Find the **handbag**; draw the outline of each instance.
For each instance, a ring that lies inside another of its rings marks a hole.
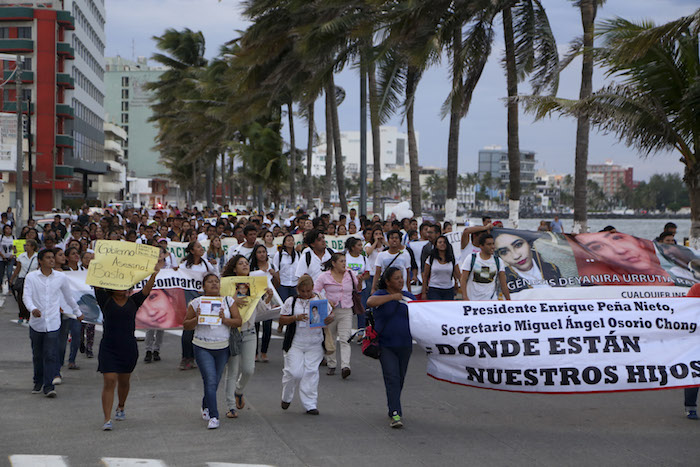
[[[367,310],[366,315],[367,319],[367,323],[364,331],[364,335],[362,341],[361,350],[364,355],[374,359],[378,359],[381,353],[381,349],[379,345],[379,333],[376,331],[373,313],[369,310]]]
[[[352,301],[353,303],[352,308],[353,314],[357,315],[361,315],[365,314],[365,310],[362,304],[361,296],[357,289],[357,283],[353,275],[350,273],[353,284],[352,295]]]

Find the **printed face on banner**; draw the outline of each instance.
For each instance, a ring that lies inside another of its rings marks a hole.
[[[561,287],[569,284],[568,280],[562,280],[562,269],[557,264],[567,264],[566,275],[575,278],[578,274],[573,253],[565,237],[553,234],[505,229],[494,229],[492,233],[495,245],[495,253],[505,264],[507,285],[511,294],[527,289]]]
[[[187,303],[186,305],[185,293],[183,289],[153,289],[136,313],[136,327],[140,329],[162,329],[181,327],[182,325],[186,312]]]
[[[661,265],[652,242],[623,233],[615,232],[598,232],[580,234],[573,236],[573,245],[580,276],[589,278],[598,285],[643,285],[670,286],[674,285],[673,280]]]
[[[685,295],[680,287],[689,287],[700,280],[700,259],[693,250],[677,245],[663,245],[622,233],[601,232],[572,235],[555,234],[550,232],[534,232],[499,228],[492,231],[495,241],[495,253],[505,265],[507,285],[514,298],[530,299],[547,298],[587,298],[591,297],[626,298]],[[662,286],[663,289],[648,290],[646,294],[634,288]],[[597,290],[589,290],[588,286],[621,286]],[[560,288],[578,288],[567,292]]]

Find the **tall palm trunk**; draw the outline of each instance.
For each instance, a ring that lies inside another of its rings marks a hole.
[[[376,78],[376,66],[372,60],[368,60],[367,70],[368,76],[370,118],[370,122],[372,137],[373,163],[373,213],[382,213],[381,198],[381,140],[380,127],[379,102]]]
[[[332,92],[331,107],[331,114],[333,133],[334,149],[336,168],[336,173],[337,187],[341,212],[347,212],[347,205],[344,174],[344,164],[342,152],[341,138],[338,113],[337,102],[335,96],[335,85],[332,73],[326,88]]]
[[[520,169],[519,126],[518,105],[516,100],[518,93],[518,80],[516,67],[515,48],[512,13],[510,6],[503,9],[503,19],[505,46],[505,61],[508,99],[507,110],[507,133],[510,193],[509,198],[509,219],[513,228],[518,228],[521,190]]]
[[[208,166],[205,170],[205,198],[206,204],[210,209],[213,205],[212,192],[213,183],[214,179],[214,167],[212,164],[208,164]],[[206,159],[209,160],[209,158]]]
[[[290,208],[296,210],[296,196],[295,192],[296,176],[296,158],[295,137],[293,111],[293,105],[290,100],[288,103],[288,113],[290,137]]]
[[[326,161],[325,169],[326,181],[323,192],[323,202],[325,210],[330,210],[331,202],[332,175],[333,161],[333,126],[331,114],[331,100],[335,98],[334,93],[329,93],[326,87],[326,103],[325,107],[326,133]]]
[[[305,195],[307,203],[307,209],[310,210],[313,205],[313,198],[314,194],[312,172],[312,155],[314,144],[314,101],[308,105],[307,111],[308,113],[308,135],[307,148],[306,171]]]
[[[460,60],[462,45],[462,28],[459,27],[454,30],[452,41],[453,63],[453,77],[452,81],[453,93],[451,104],[449,131],[447,163],[447,189],[445,205],[445,220],[454,223],[457,217],[457,201],[456,197],[457,189],[458,164],[459,148],[459,139],[461,115],[462,104],[461,100],[462,76],[462,64]]]
[[[573,233],[587,232],[587,168],[590,126],[590,119],[586,116],[579,116],[577,120],[575,159],[574,204],[574,222]],[[583,44],[582,75],[579,99],[583,100],[589,97],[592,93],[593,61],[594,29],[594,23],[597,11],[597,0],[579,0],[583,30]]]
[[[234,186],[235,180],[234,163],[234,159],[233,154],[230,154],[229,161],[229,199],[232,205],[234,202]],[[232,208],[232,206],[229,207]]]
[[[406,110],[406,116],[408,143],[408,150],[410,169],[411,204],[414,216],[418,217],[422,215],[421,208],[421,191],[419,175],[418,152],[414,124],[414,111],[415,93],[418,82],[418,73],[414,68],[409,67],[407,72],[406,83],[406,95],[408,99]]]
[[[690,248],[696,249],[700,248],[700,165],[696,164],[691,165],[686,165],[685,171],[684,180],[688,187],[691,216],[691,224],[689,242]]]
[[[225,176],[226,172],[225,165],[225,156],[223,152],[220,156],[221,162],[221,197],[220,199],[222,207],[226,204],[225,199]]]

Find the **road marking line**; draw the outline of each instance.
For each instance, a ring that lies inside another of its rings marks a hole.
[[[101,460],[105,466],[110,467],[129,467],[133,466],[146,467],[166,467],[166,464],[162,460],[156,459],[149,459],[127,458],[107,458],[103,457]]]
[[[68,466],[64,460],[63,456],[53,455],[11,455],[9,457],[10,465],[14,467],[61,467]]]

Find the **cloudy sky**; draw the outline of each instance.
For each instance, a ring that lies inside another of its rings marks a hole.
[[[207,42],[207,57],[215,57],[220,45],[238,35],[237,31],[245,29],[247,23],[241,14],[240,1],[233,0],[106,0],[107,18],[106,30],[107,42],[106,55],[126,57],[151,56],[155,50],[152,36],[161,34],[167,28],[202,30]],[[475,172],[477,168],[477,155],[480,148],[491,145],[506,146],[506,111],[502,100],[506,93],[505,77],[500,62],[503,52],[502,37],[498,37],[494,52],[476,89],[469,114],[461,121],[459,172]],[[428,166],[446,166],[449,119],[440,120],[440,108],[449,91],[449,73],[445,62],[427,72],[420,84],[416,101],[416,127],[420,134],[420,164]],[[574,163],[575,121],[558,117],[534,123],[529,116],[520,116],[520,148],[537,152],[538,167],[557,173],[573,173]],[[637,152],[617,142],[614,137],[592,132],[590,142],[589,163],[601,163],[609,159],[621,164],[634,166],[635,179],[644,180],[654,173],[680,172],[682,168],[677,155],[670,153],[641,158]],[[697,8],[697,0],[613,0],[606,3],[598,12],[598,20],[619,16],[634,20],[652,19],[659,24],[689,14]],[[578,10],[565,0],[542,0],[554,31],[560,52],[564,53],[570,40],[582,33]],[[345,88],[348,96],[339,109],[341,130],[359,130],[359,79],[355,69],[348,69],[338,76],[336,84]],[[571,98],[577,97],[580,84],[580,61],[571,64],[560,78],[559,96]],[[599,89],[604,82],[600,69],[594,76],[594,89]],[[296,136],[300,146],[304,144],[305,130],[299,125]],[[317,115],[322,115],[323,108],[320,100],[317,104]],[[324,131],[324,121],[317,121],[318,132]],[[398,116],[390,124],[404,126]],[[521,85],[520,93],[530,92],[526,85]],[[502,33],[502,24],[497,24],[496,30]]]

